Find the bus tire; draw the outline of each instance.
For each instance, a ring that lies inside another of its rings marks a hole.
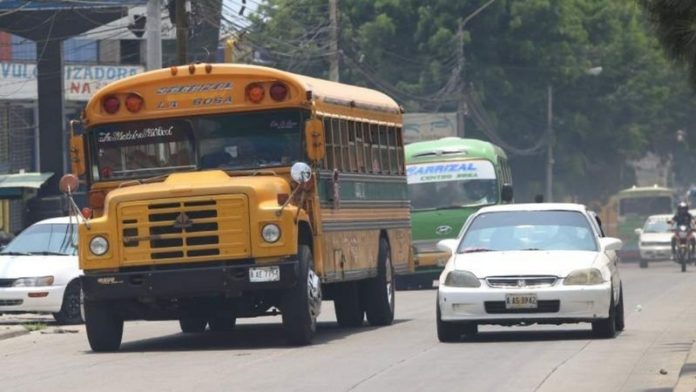
[[[211,318],[208,322],[211,331],[216,332],[230,332],[235,329],[236,323],[236,315],[232,314],[226,314],[224,315],[217,315]]]
[[[389,245],[385,238],[380,238],[379,242],[378,261],[377,267],[378,271],[377,277],[370,279],[364,283],[363,293],[364,295],[363,302],[365,306],[367,319],[370,325],[376,326],[391,325],[394,319],[395,299],[394,291],[395,287],[393,279],[394,274]]]
[[[89,343],[92,350],[96,352],[101,352],[118,351],[122,340],[124,320],[113,311],[110,303],[94,301],[85,301],[84,306],[86,330]]]
[[[316,331],[317,318],[320,312],[322,298],[321,293],[321,285],[318,277],[313,270],[313,257],[309,246],[300,243],[298,248],[297,283],[294,287],[285,291],[282,296],[281,305],[282,321],[287,341],[292,345],[300,346],[310,344]]]
[[[362,325],[364,321],[364,310],[361,305],[359,287],[356,282],[344,282],[346,283],[341,283],[336,286],[336,294],[334,300],[334,307],[338,324],[343,327],[357,327]]]
[[[193,316],[181,316],[179,319],[179,323],[182,333],[200,333],[204,332],[207,324],[207,320],[205,318]]]

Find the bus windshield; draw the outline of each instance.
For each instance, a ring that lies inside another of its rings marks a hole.
[[[672,209],[672,196],[663,196],[644,197],[634,198],[625,198],[620,200],[619,205],[619,216],[635,215],[644,216],[665,213],[670,213]]]
[[[95,180],[111,180],[147,177],[171,173],[176,171],[206,169],[239,170],[290,165],[300,160],[302,155],[300,134],[302,113],[296,110],[280,110],[280,111],[152,120],[104,125],[91,131],[92,143],[96,150],[92,162],[92,175]]]
[[[493,165],[488,161],[480,160],[476,161],[447,162],[407,165],[408,186],[412,209],[419,210],[458,208],[469,206],[478,206],[497,203],[498,199],[497,182]]]

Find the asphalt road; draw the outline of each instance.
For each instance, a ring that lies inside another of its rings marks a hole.
[[[0,341],[0,391],[13,391],[311,391],[671,391],[680,376],[694,378],[695,365],[684,365],[696,335],[696,268],[681,274],[676,263],[662,261],[644,271],[631,264],[622,266],[626,311],[626,330],[614,340],[591,339],[589,323],[564,326],[499,327],[484,326],[476,339],[450,344],[438,343],[435,331],[435,290],[397,292],[397,321],[390,327],[346,329],[339,328],[334,321],[332,304],[325,301],[316,343],[308,347],[294,348],[285,346],[278,317],[242,320],[234,332],[226,334],[183,335],[177,322],[131,322],[126,324],[122,350],[116,353],[98,354],[90,352],[82,326],[58,328],[53,326],[30,334]],[[0,325],[17,321],[4,315]],[[33,321],[52,320],[33,317]]]

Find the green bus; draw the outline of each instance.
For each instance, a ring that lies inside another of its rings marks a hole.
[[[641,228],[650,215],[673,213],[677,195],[674,189],[655,185],[639,187],[635,186],[622,190],[610,198],[607,204],[603,207],[600,215],[606,235],[619,238],[624,242],[620,254],[623,259],[639,259],[638,236],[635,232],[635,228]]]
[[[453,137],[446,137],[436,140],[412,143],[405,146],[405,155],[408,187],[411,204],[411,219],[415,272],[398,276],[398,288],[431,287],[447,261],[449,253],[438,250],[436,245],[439,240],[456,237],[467,218],[474,212],[484,206],[512,201],[512,180],[511,171],[506,154],[500,147],[482,140]]]

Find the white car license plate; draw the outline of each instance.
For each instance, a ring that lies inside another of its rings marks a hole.
[[[506,294],[505,303],[507,309],[535,309],[538,307],[537,302],[537,294]]]
[[[263,282],[280,281],[280,271],[278,266],[271,266],[269,267],[254,267],[249,269],[249,281],[253,283],[254,282]]]

